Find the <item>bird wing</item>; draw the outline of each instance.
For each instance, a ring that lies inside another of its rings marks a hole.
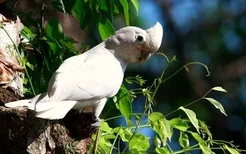
[[[77,56],[70,58],[63,63],[53,76],[50,81],[48,90],[48,94],[50,98],[50,101],[71,100],[84,100],[93,99],[98,100],[113,95],[117,92],[120,87],[122,80],[123,76],[123,72],[118,70],[122,70],[120,65],[115,58],[111,53],[105,54],[95,54],[97,53],[89,54],[90,53]]]

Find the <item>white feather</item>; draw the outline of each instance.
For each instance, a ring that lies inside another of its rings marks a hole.
[[[28,99],[25,99],[27,100],[21,100],[8,103],[5,104],[6,107],[13,108],[17,107],[26,106],[28,107],[30,105],[30,101],[32,100]]]
[[[78,101],[60,101],[58,102],[50,102],[37,104],[37,109],[40,110],[36,113],[36,117],[53,120],[60,119],[64,118],[68,111],[72,109],[73,107],[77,102]]]

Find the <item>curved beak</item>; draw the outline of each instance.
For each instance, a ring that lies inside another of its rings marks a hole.
[[[151,55],[157,51],[161,45],[162,41],[163,34],[163,30],[162,26],[158,21],[154,26],[146,30],[146,32],[148,36],[146,42],[142,48],[141,49],[141,56],[139,60],[140,61],[145,61],[151,57]]]
[[[149,46],[151,51],[154,52],[156,52],[159,48],[161,46],[163,35],[163,30],[162,26],[158,21],[154,26],[146,30],[146,31],[149,36],[149,40],[148,44],[149,42],[148,46]]]

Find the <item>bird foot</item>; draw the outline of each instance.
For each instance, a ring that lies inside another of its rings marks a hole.
[[[101,121],[99,118],[96,118],[94,123],[91,124],[92,127],[100,127]]]

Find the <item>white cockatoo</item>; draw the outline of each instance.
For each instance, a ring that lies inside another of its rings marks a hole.
[[[131,26],[120,29],[106,40],[84,53],[83,54],[71,57],[65,60],[55,72],[50,80],[47,92],[42,93],[31,99],[27,100],[21,100],[5,104],[6,107],[11,107],[27,106],[30,110],[34,110],[36,113],[36,117],[47,119],[61,119],[72,109],[82,110],[88,108],[93,109],[93,112],[98,121],[100,121],[99,116],[108,98],[113,97],[119,90],[123,80],[125,70],[128,63],[132,63],[146,61],[153,53],[157,51],[160,46],[162,41],[163,31],[161,24],[158,21],[154,26],[146,30]]]

